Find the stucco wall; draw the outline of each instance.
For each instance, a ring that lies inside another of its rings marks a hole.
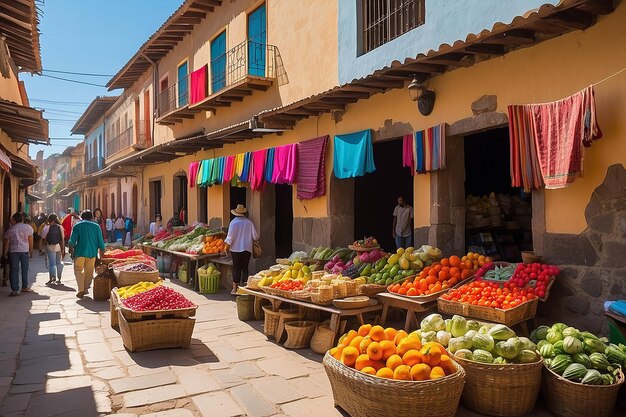
[[[338,1],[338,20],[339,34],[338,41],[339,83],[343,84],[368,75],[374,71],[389,65],[396,60],[401,62],[410,57],[414,58],[419,54],[438,49],[441,44],[452,44],[458,40],[465,40],[468,34],[475,34],[492,27],[497,22],[509,23],[512,19],[544,4],[558,4],[560,0],[537,0],[515,1],[485,0],[425,0],[425,23],[401,36],[365,54],[358,50],[358,35],[362,30],[357,18],[357,9],[359,2],[352,0]]]

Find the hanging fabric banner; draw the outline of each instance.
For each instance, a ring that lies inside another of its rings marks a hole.
[[[270,148],[267,152],[265,170],[265,181],[268,183],[272,183],[273,172],[274,168],[275,150],[274,148]]]
[[[296,144],[290,144],[288,145],[280,146],[275,148],[274,165],[273,169],[272,182],[276,184],[293,184],[296,176],[297,152]]]
[[[265,184],[265,169],[266,165],[267,149],[259,150],[252,153],[252,160],[249,178],[250,188],[255,191],[263,191]]]
[[[188,171],[189,183],[190,188],[194,188],[196,184],[197,176],[199,165],[200,164],[197,160],[196,162],[191,162],[189,165]]]
[[[403,167],[407,167],[410,168],[411,175],[415,175],[415,159],[413,142],[413,138],[414,138],[412,134],[408,134],[403,137]]]
[[[371,130],[366,130],[355,133],[334,136],[334,152],[333,171],[336,178],[342,179],[362,176],[368,173],[374,172],[376,169],[374,160]]]
[[[329,137],[328,135],[298,143],[297,146],[297,198],[301,200],[316,198],[325,195],[326,178],[325,174],[326,170],[325,165],[326,147]]]
[[[191,73],[190,102],[192,104],[196,103],[202,100],[207,97],[207,75],[208,73],[206,64],[199,69]]]
[[[415,146],[416,152],[415,169],[418,174],[445,169],[446,165],[445,144],[445,124],[440,124],[423,131],[415,132]]]

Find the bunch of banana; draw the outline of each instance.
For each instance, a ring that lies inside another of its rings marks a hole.
[[[161,285],[161,281],[156,283],[150,282],[140,282],[131,286],[120,287],[117,291],[120,299],[125,299],[149,290],[157,286]]]

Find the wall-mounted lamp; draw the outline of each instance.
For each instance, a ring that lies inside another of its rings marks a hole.
[[[436,95],[434,91],[428,89],[415,77],[408,86],[409,94],[412,101],[417,101],[418,109],[422,115],[427,116],[431,113],[434,107],[435,99]]]

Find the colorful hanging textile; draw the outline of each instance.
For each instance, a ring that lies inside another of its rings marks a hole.
[[[251,163],[252,157],[252,153],[247,151],[244,155],[243,163],[242,172],[239,178],[241,182],[248,182],[249,178]]]
[[[272,179],[274,167],[275,152],[275,148],[269,148],[267,151],[265,170],[265,181],[268,183],[272,183]]]
[[[12,168],[12,163],[10,158],[1,148],[0,151],[0,167],[6,171],[6,172],[10,172]]]
[[[529,192],[533,189],[537,189],[542,187],[543,183],[535,141],[534,139],[532,115],[528,107],[523,105],[508,105],[509,123],[510,161],[510,172],[513,187],[522,187],[525,192]]]
[[[204,160],[202,166],[202,175],[201,184],[204,188],[205,187],[209,186],[209,182],[211,171],[211,161],[213,160]]]
[[[194,162],[189,163],[188,173],[189,181],[188,180],[189,186],[190,188],[194,188],[196,186],[196,182],[199,165],[198,161]]]
[[[519,156],[512,152],[511,156],[512,174],[514,163],[516,173],[521,175],[523,185],[525,177],[530,177],[526,182],[533,180],[536,173],[528,168],[529,163],[533,168],[533,154],[525,155],[525,149],[520,145],[529,142],[534,142],[540,170],[546,189],[556,189],[566,187],[583,173],[583,161],[584,147],[590,147],[593,141],[602,138],[602,133],[597,123],[595,101],[593,86],[589,86],[583,90],[569,97],[554,102],[548,103],[517,106],[509,106],[509,113],[517,116],[514,123],[512,117],[510,122],[511,144],[514,140],[513,133],[517,135],[515,139],[519,144]],[[526,155],[531,161],[525,161]],[[530,130],[531,136],[527,135]]]
[[[235,163],[233,181],[235,181],[239,179],[243,173],[245,155],[244,153],[240,153],[235,156]]]
[[[276,184],[293,184],[295,180],[296,176],[297,152],[297,147],[295,143],[281,146],[275,148],[274,165],[273,169],[272,182]]]
[[[191,73],[190,78],[191,78],[190,95],[190,103],[193,104],[198,102],[202,100],[207,97],[207,75],[208,73],[206,64],[199,69]]]
[[[225,184],[231,181],[234,175],[235,156],[227,156],[225,160],[224,169],[223,173],[222,184]]]
[[[224,167],[225,161],[225,157],[220,157],[219,156],[218,161],[217,175],[218,173],[216,185],[217,184],[222,184],[223,182]]]
[[[411,175],[414,175],[415,171],[415,159],[413,141],[413,134],[408,134],[403,137],[403,167],[407,167],[410,168]]]
[[[264,176],[265,172],[265,165],[267,153],[267,149],[262,149],[264,150],[259,150],[252,153],[252,159],[250,172],[249,179],[251,189],[255,191],[263,191],[265,184],[265,180]]]
[[[416,154],[415,169],[417,173],[422,173],[445,169],[445,124],[441,124],[423,131],[415,132],[415,143]]]
[[[301,200],[311,199],[325,195],[325,188],[326,182],[325,171],[326,173],[325,165],[326,147],[329,136],[324,136],[302,142],[297,144],[297,198]]]
[[[361,176],[375,171],[376,169],[374,160],[371,130],[366,130],[355,133],[334,136],[334,153],[333,170],[335,177],[342,179]]]

